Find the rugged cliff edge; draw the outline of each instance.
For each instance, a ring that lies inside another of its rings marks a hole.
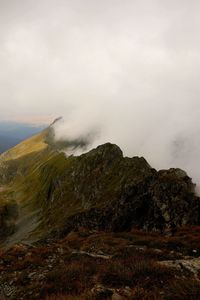
[[[138,228],[162,232],[166,230],[175,231],[177,227],[185,225],[200,225],[200,199],[195,194],[195,186],[192,181],[184,171],[179,169],[173,169],[157,171],[150,166],[144,158],[136,157],[131,158],[123,157],[123,153],[118,146],[108,143],[100,146],[80,156],[67,156],[56,149],[56,143],[52,146],[48,141],[49,131],[48,130],[24,142],[1,156],[0,175],[2,186],[7,187],[6,194],[3,188],[0,196],[2,197],[0,215],[1,226],[9,225],[8,219],[12,220],[10,229],[1,230],[0,234],[4,231],[4,235],[15,231],[12,242],[42,238],[51,234],[62,235],[81,226],[95,229],[117,231],[123,231]],[[7,209],[12,201],[15,213],[12,208],[12,217]],[[16,225],[14,229],[13,221]]]

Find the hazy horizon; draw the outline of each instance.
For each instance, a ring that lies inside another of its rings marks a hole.
[[[0,95],[1,103],[0,120],[17,120],[18,122],[41,123],[50,124],[55,117],[63,116],[66,121],[56,128],[57,138],[71,138],[83,137],[91,133],[97,133],[90,147],[109,141],[118,144],[127,156],[137,155],[145,157],[151,165],[157,168],[179,167],[185,169],[195,182],[200,183],[199,161],[200,145],[200,103],[199,99],[200,87],[198,82],[200,73],[200,38],[200,2],[196,0],[187,1],[183,0],[164,1],[154,0],[107,0],[98,1],[92,0],[43,0],[39,1],[27,0],[12,1],[0,1]]]
[[[35,115],[31,115],[27,116],[23,115],[19,115],[17,116],[10,116],[3,118],[0,119],[0,122],[8,123],[12,122],[10,123],[24,124],[28,124],[33,126],[44,125],[49,125],[55,120],[56,116],[46,115],[48,116]]]

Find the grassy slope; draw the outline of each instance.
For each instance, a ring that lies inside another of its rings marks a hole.
[[[28,139],[6,152],[0,156],[0,180],[1,184],[0,193],[0,207],[7,207],[10,202],[17,202],[19,209],[19,217],[17,220],[16,229],[16,233],[7,241],[9,245],[19,241],[19,240],[24,238],[27,239],[30,232],[34,230],[38,225],[40,221],[39,213],[40,209],[37,205],[33,205],[33,201],[37,188],[39,188],[39,184],[36,179],[40,168],[48,162],[48,160],[57,155],[56,151],[49,148],[47,143],[45,141],[49,130],[44,130],[44,131]]]
[[[45,130],[40,133],[22,142],[11,149],[2,154],[1,158],[2,157],[4,161],[15,160],[27,155],[44,150],[48,146],[45,142],[45,138],[47,131]]]
[[[66,179],[64,175],[64,170],[69,170],[75,164],[77,159],[71,156],[67,158],[64,154],[59,152],[55,144],[49,143],[50,129],[48,129],[28,139],[6,152],[0,156],[0,180],[1,184],[0,195],[0,207],[7,205],[12,201],[17,203],[19,207],[19,217],[16,224],[16,232],[6,240],[6,247],[22,240],[34,240],[44,236],[53,229],[58,229],[64,225],[65,219],[62,217],[65,210],[65,217],[69,216],[81,211],[80,201],[75,199],[73,193],[70,192],[72,184],[70,176]],[[65,191],[63,195],[61,191]],[[60,145],[57,146],[60,150]]]

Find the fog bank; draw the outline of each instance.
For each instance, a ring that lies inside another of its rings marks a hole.
[[[0,88],[1,109],[0,118],[15,118],[19,115],[26,119],[32,116],[64,116],[65,122],[56,129],[57,138],[74,139],[87,136],[91,139],[90,148],[108,141],[118,144],[123,150],[125,155],[132,156],[136,155],[143,156],[156,168],[181,167],[198,183],[200,182],[200,134],[200,103],[199,99],[200,91],[199,79],[200,75],[200,2],[196,0],[187,1],[183,0],[164,1],[156,0],[101,0],[47,0],[36,1],[30,0],[0,1]]]

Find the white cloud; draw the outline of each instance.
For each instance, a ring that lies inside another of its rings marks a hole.
[[[149,0],[100,0],[42,0],[38,1],[26,0],[12,1],[0,1],[0,100],[1,106],[0,117],[24,115],[63,115],[67,121],[58,134],[70,137],[83,135],[94,128],[101,128],[101,135],[95,143],[110,141],[118,143],[127,155],[144,155],[156,168],[179,166],[186,169],[196,181],[200,181],[199,161],[200,145],[199,137],[200,125],[199,121],[200,107],[199,97],[200,91],[199,79],[200,75],[200,20],[199,16],[200,4],[199,0],[171,0],[167,1]]]

